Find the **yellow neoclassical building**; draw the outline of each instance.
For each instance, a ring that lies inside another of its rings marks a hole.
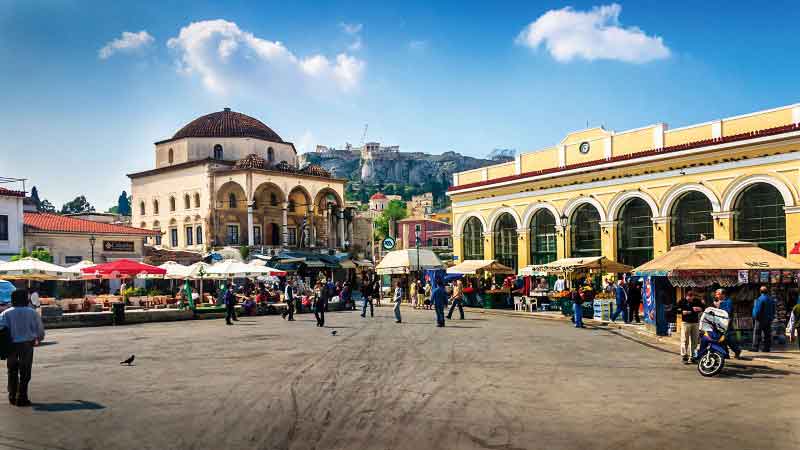
[[[455,174],[451,190],[455,256],[459,259],[494,259],[518,269],[529,264],[545,263],[566,256],[603,256],[635,266],[666,252],[670,246],[710,238],[752,241],[774,252],[799,261],[800,220],[800,103],[783,107],[672,129],[663,122],[618,133],[599,127],[569,133],[558,145],[517,155],[515,161]]]

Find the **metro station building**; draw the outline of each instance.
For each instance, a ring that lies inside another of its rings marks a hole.
[[[636,266],[668,251],[671,246],[709,238],[750,241],[776,253],[800,262],[800,104],[788,106],[672,129],[663,122],[617,133],[600,127],[571,132],[555,146],[517,155],[514,161],[455,174],[448,194],[452,198],[454,255],[458,259],[495,259],[516,269],[527,265],[545,263],[562,257],[601,256]]]

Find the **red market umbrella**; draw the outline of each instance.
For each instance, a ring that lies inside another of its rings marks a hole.
[[[100,278],[125,278],[134,277],[138,275],[165,275],[167,271],[162,268],[127,259],[121,259],[115,261],[81,269],[84,276]]]

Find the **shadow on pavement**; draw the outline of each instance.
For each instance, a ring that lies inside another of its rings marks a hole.
[[[42,347],[47,346],[54,345],[58,344],[58,341],[42,341],[44,342],[40,342],[37,347]]]
[[[74,400],[76,401],[65,403],[33,403],[32,407],[34,411],[49,412],[60,412],[84,410],[100,410],[105,409],[105,406],[94,402],[79,400]]]
[[[744,366],[732,365],[727,365],[717,377],[722,378],[760,379],[776,379],[795,374],[794,372],[761,365],[748,365]]]

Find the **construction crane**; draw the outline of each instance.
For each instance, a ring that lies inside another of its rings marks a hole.
[[[360,143],[360,147],[364,148],[362,147],[365,145],[365,141],[368,128],[368,123],[366,123],[364,127]]]

